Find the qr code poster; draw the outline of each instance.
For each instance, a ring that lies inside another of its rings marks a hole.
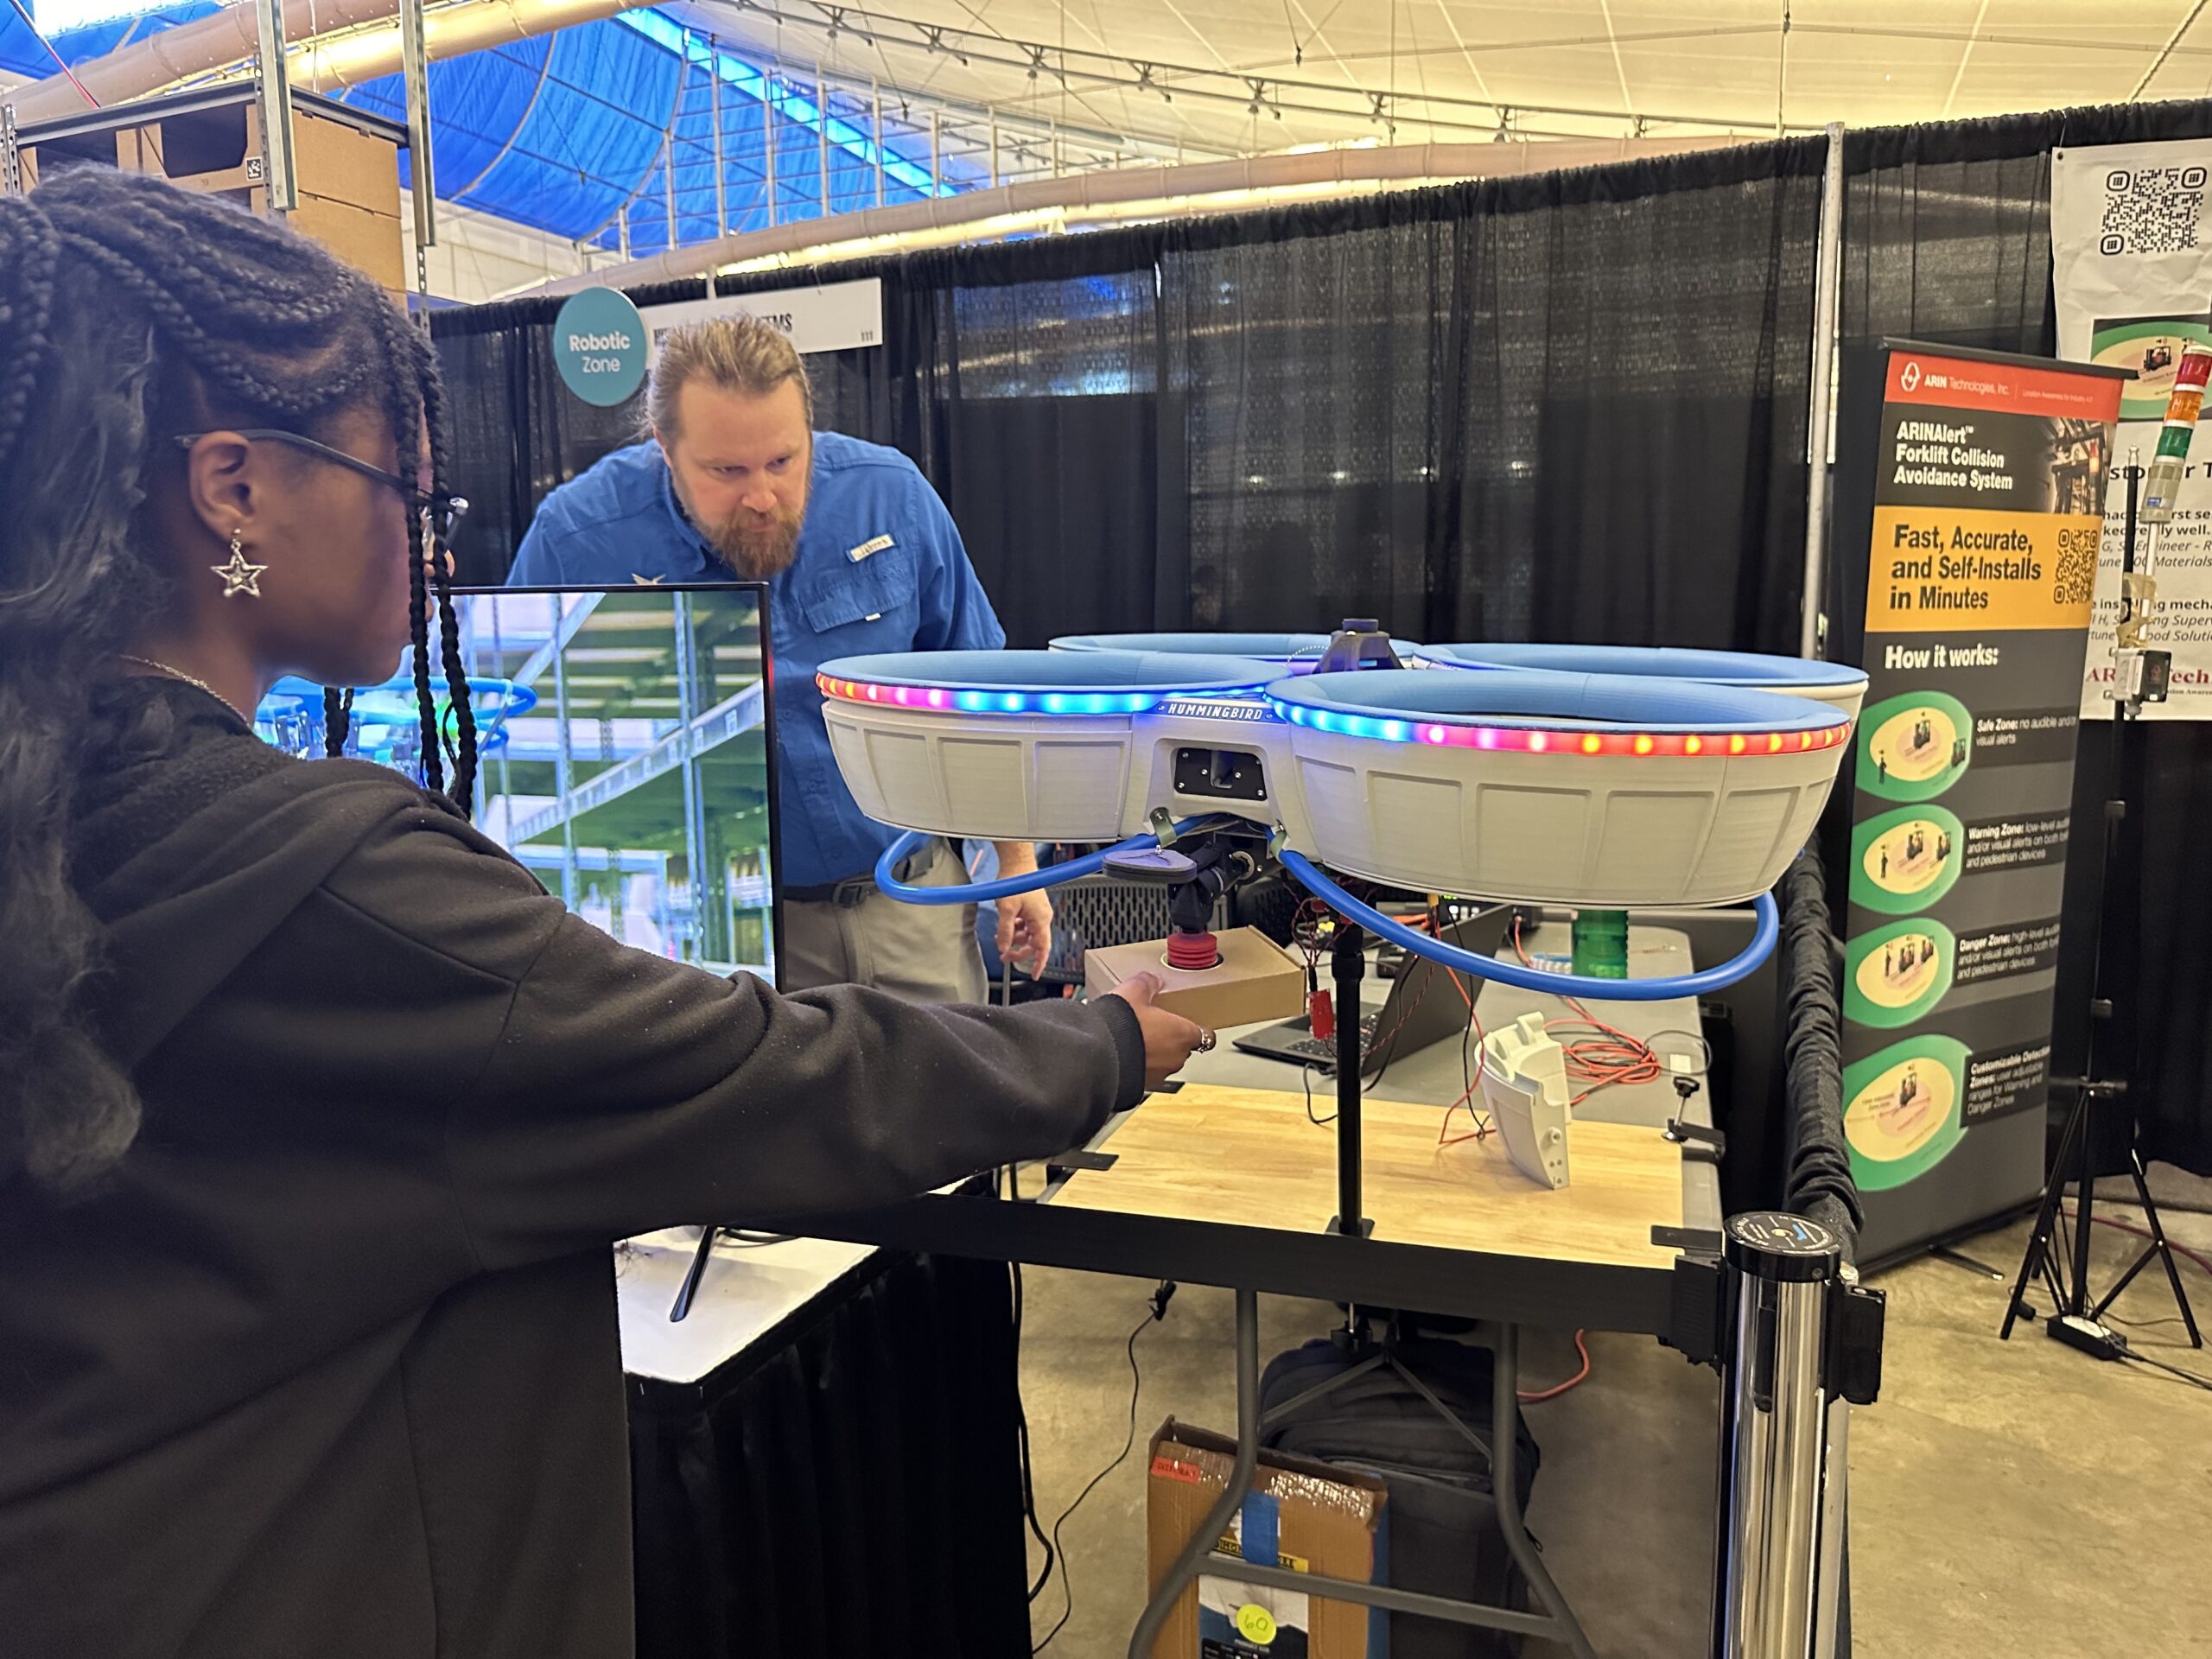
[[[2100,320],[2206,319],[2212,300],[2212,139],[2056,149],[2052,154],[2050,225],[2060,357],[2079,361],[2092,355],[2091,334],[2112,324]]]
[[[2146,464],[2155,446],[2183,346],[2212,337],[2212,140],[2061,149],[2052,155],[2051,242],[2060,357],[2130,369],[2137,378],[2124,391],[2113,453],[2080,712],[2086,719],[2110,718],[2111,654],[2126,514],[2126,467],[2132,449]],[[2158,556],[2158,607],[2145,629],[2145,640],[2173,652],[2172,691],[2167,702],[2145,706],[2145,719],[2212,719],[2212,429],[2198,429],[2171,523],[2161,533]]]
[[[2194,164],[2110,168],[2103,175],[2104,201],[2097,251],[2103,257],[2187,252],[2199,247],[2208,175],[2206,166]]]

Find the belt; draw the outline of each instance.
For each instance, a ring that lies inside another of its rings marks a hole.
[[[782,895],[785,900],[804,903],[830,903],[845,909],[857,908],[879,890],[872,874],[863,874],[826,884],[785,887]],[[935,867],[940,855],[950,850],[944,840],[932,837],[901,862],[893,872],[899,881],[914,883]]]
[[[872,876],[859,876],[832,883],[804,887],[786,887],[782,896],[788,902],[811,903],[831,903],[842,909],[858,908],[877,889]]]

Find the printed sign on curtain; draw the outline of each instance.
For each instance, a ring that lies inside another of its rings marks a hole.
[[[760,318],[789,336],[801,355],[879,346],[883,340],[882,286],[880,279],[870,278],[645,307],[641,313],[651,330],[652,355],[657,358],[661,337],[672,327],[711,317],[744,315]]]
[[[1844,1130],[1867,1217],[1861,1253],[1872,1259],[1951,1232],[2036,1195],[2043,1176],[2045,1098],[2082,670],[2101,527],[2098,515],[2123,383],[2114,375],[2028,359],[1957,356],[1897,343],[1888,349],[1872,472],[1841,480],[1871,507],[1862,661],[1871,681],[1856,731],[1845,963]]]
[[[2126,466],[2132,448],[2149,465],[2183,348],[2189,341],[2212,341],[2212,224],[2206,219],[2212,140],[2185,140],[2052,151],[2051,239],[2059,354],[2067,359],[2129,369],[2138,377],[2123,391],[2113,462]],[[2202,454],[2188,465],[2173,520],[2160,534],[2157,568],[2158,605],[2145,626],[2145,642],[2172,652],[2171,697],[2140,710],[2145,720],[2212,719],[2212,476]],[[2109,685],[2126,512],[2126,483],[2115,475],[2108,493],[2090,645],[2087,654],[2080,712],[2085,719],[2110,719]]]

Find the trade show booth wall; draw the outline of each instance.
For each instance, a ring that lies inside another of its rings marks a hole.
[[[898,447],[915,460],[945,499],[1016,646],[1074,632],[1298,628],[1363,613],[1413,639],[1583,640],[1795,652],[1806,531],[1811,349],[1825,141],[1809,137],[1600,168],[1475,182],[1308,207],[911,255],[824,268],[825,280],[880,279],[882,344],[814,356],[818,425]],[[2049,223],[2051,148],[2212,135],[2212,103],[2090,109],[1848,134],[1840,308],[1842,344],[1897,334],[1926,342],[2048,354],[2055,348]],[[553,366],[554,296],[436,313],[431,323],[455,396],[454,486],[477,504],[460,555],[467,581],[497,582],[544,494],[639,432],[643,401],[599,410],[566,393]],[[2212,805],[2212,742],[2194,722],[2149,728],[2139,1100],[2146,1154],[2205,1168],[2212,880],[2183,838]],[[2094,891],[2107,731],[2083,731],[2067,914]],[[2077,1067],[2093,929],[2067,926],[2052,1070]],[[787,289],[810,276],[787,270],[719,279],[723,296]],[[707,297],[703,279],[632,292],[640,305]]]

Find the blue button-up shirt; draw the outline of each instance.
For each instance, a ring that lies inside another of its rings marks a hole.
[[[830,749],[814,675],[825,659],[868,652],[1001,647],[1006,638],[944,505],[911,461],[895,450],[832,433],[815,433],[806,513],[792,565],[768,583],[779,780],[781,873],[787,886],[814,887],[868,873],[897,833],[863,817],[844,785]],[[544,500],[523,541],[509,585],[611,587],[639,582],[730,581],[733,575],[680,510],[660,446],[651,440],[612,454]]]

